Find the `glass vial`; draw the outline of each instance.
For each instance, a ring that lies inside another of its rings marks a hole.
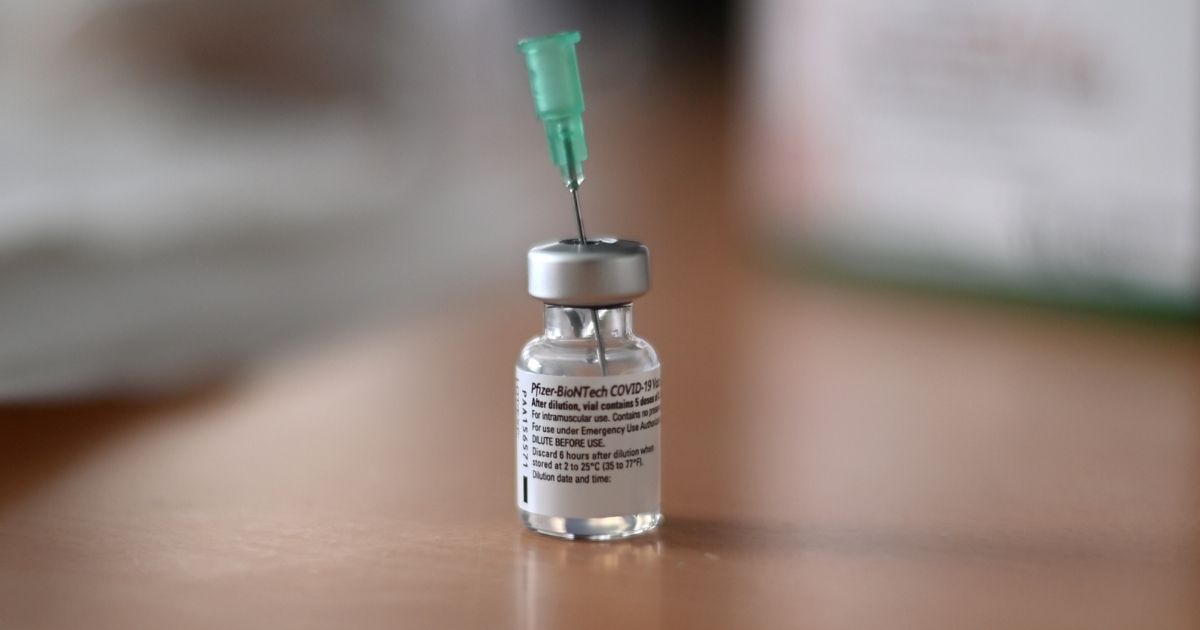
[[[563,241],[530,250],[530,293],[545,301],[543,333],[524,345],[516,364],[516,502],[522,523],[536,532],[565,538],[599,540],[635,535],[652,529],[660,523],[660,365],[653,347],[633,333],[631,300],[648,289],[648,254],[644,246],[630,241],[599,241],[580,246],[577,241]],[[585,304],[608,299],[608,304]]]

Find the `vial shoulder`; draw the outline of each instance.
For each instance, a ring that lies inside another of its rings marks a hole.
[[[555,340],[542,337],[533,337],[522,349],[516,362],[517,369],[539,374],[566,376],[602,376],[597,345],[594,339]],[[609,376],[649,371],[659,367],[659,358],[653,346],[645,340],[635,336],[618,339],[605,339],[605,355]]]

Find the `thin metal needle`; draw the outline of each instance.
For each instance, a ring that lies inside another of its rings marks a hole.
[[[586,244],[586,239],[584,226],[581,213],[578,192],[578,188],[576,187],[570,189],[574,209],[574,213],[578,231],[580,244],[582,245]]]
[[[578,234],[579,246],[584,247],[587,242],[580,206],[578,192],[579,183],[576,178],[575,163],[572,143],[568,139],[563,142],[568,166],[570,183],[568,187],[571,193]],[[593,328],[598,347],[598,358],[603,376],[607,376],[608,370],[605,345],[603,340],[598,309],[592,308],[591,313]]]
[[[600,321],[598,313],[598,309],[592,308],[591,311],[594,329],[598,346],[598,354],[602,375],[607,375],[608,370],[605,345],[600,327]]]
[[[603,376],[607,376],[608,370],[606,354],[606,350],[600,325],[600,318],[598,313],[598,309],[592,308],[591,313],[594,331],[598,346],[598,357]],[[586,244],[587,242],[581,215],[578,193],[578,188],[572,188],[571,191],[577,226],[580,246]]]

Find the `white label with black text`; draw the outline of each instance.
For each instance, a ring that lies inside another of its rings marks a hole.
[[[660,369],[641,372],[611,376],[585,377],[539,375],[518,369],[516,373],[516,396],[517,504],[521,509],[542,515],[579,518],[618,516],[660,511]]]

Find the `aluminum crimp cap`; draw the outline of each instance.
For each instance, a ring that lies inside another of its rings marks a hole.
[[[647,247],[637,241],[601,238],[582,245],[575,239],[547,243],[530,248],[527,256],[528,270],[528,291],[530,295],[547,303],[568,306],[605,306],[627,303],[647,292],[649,287],[649,253]]]

